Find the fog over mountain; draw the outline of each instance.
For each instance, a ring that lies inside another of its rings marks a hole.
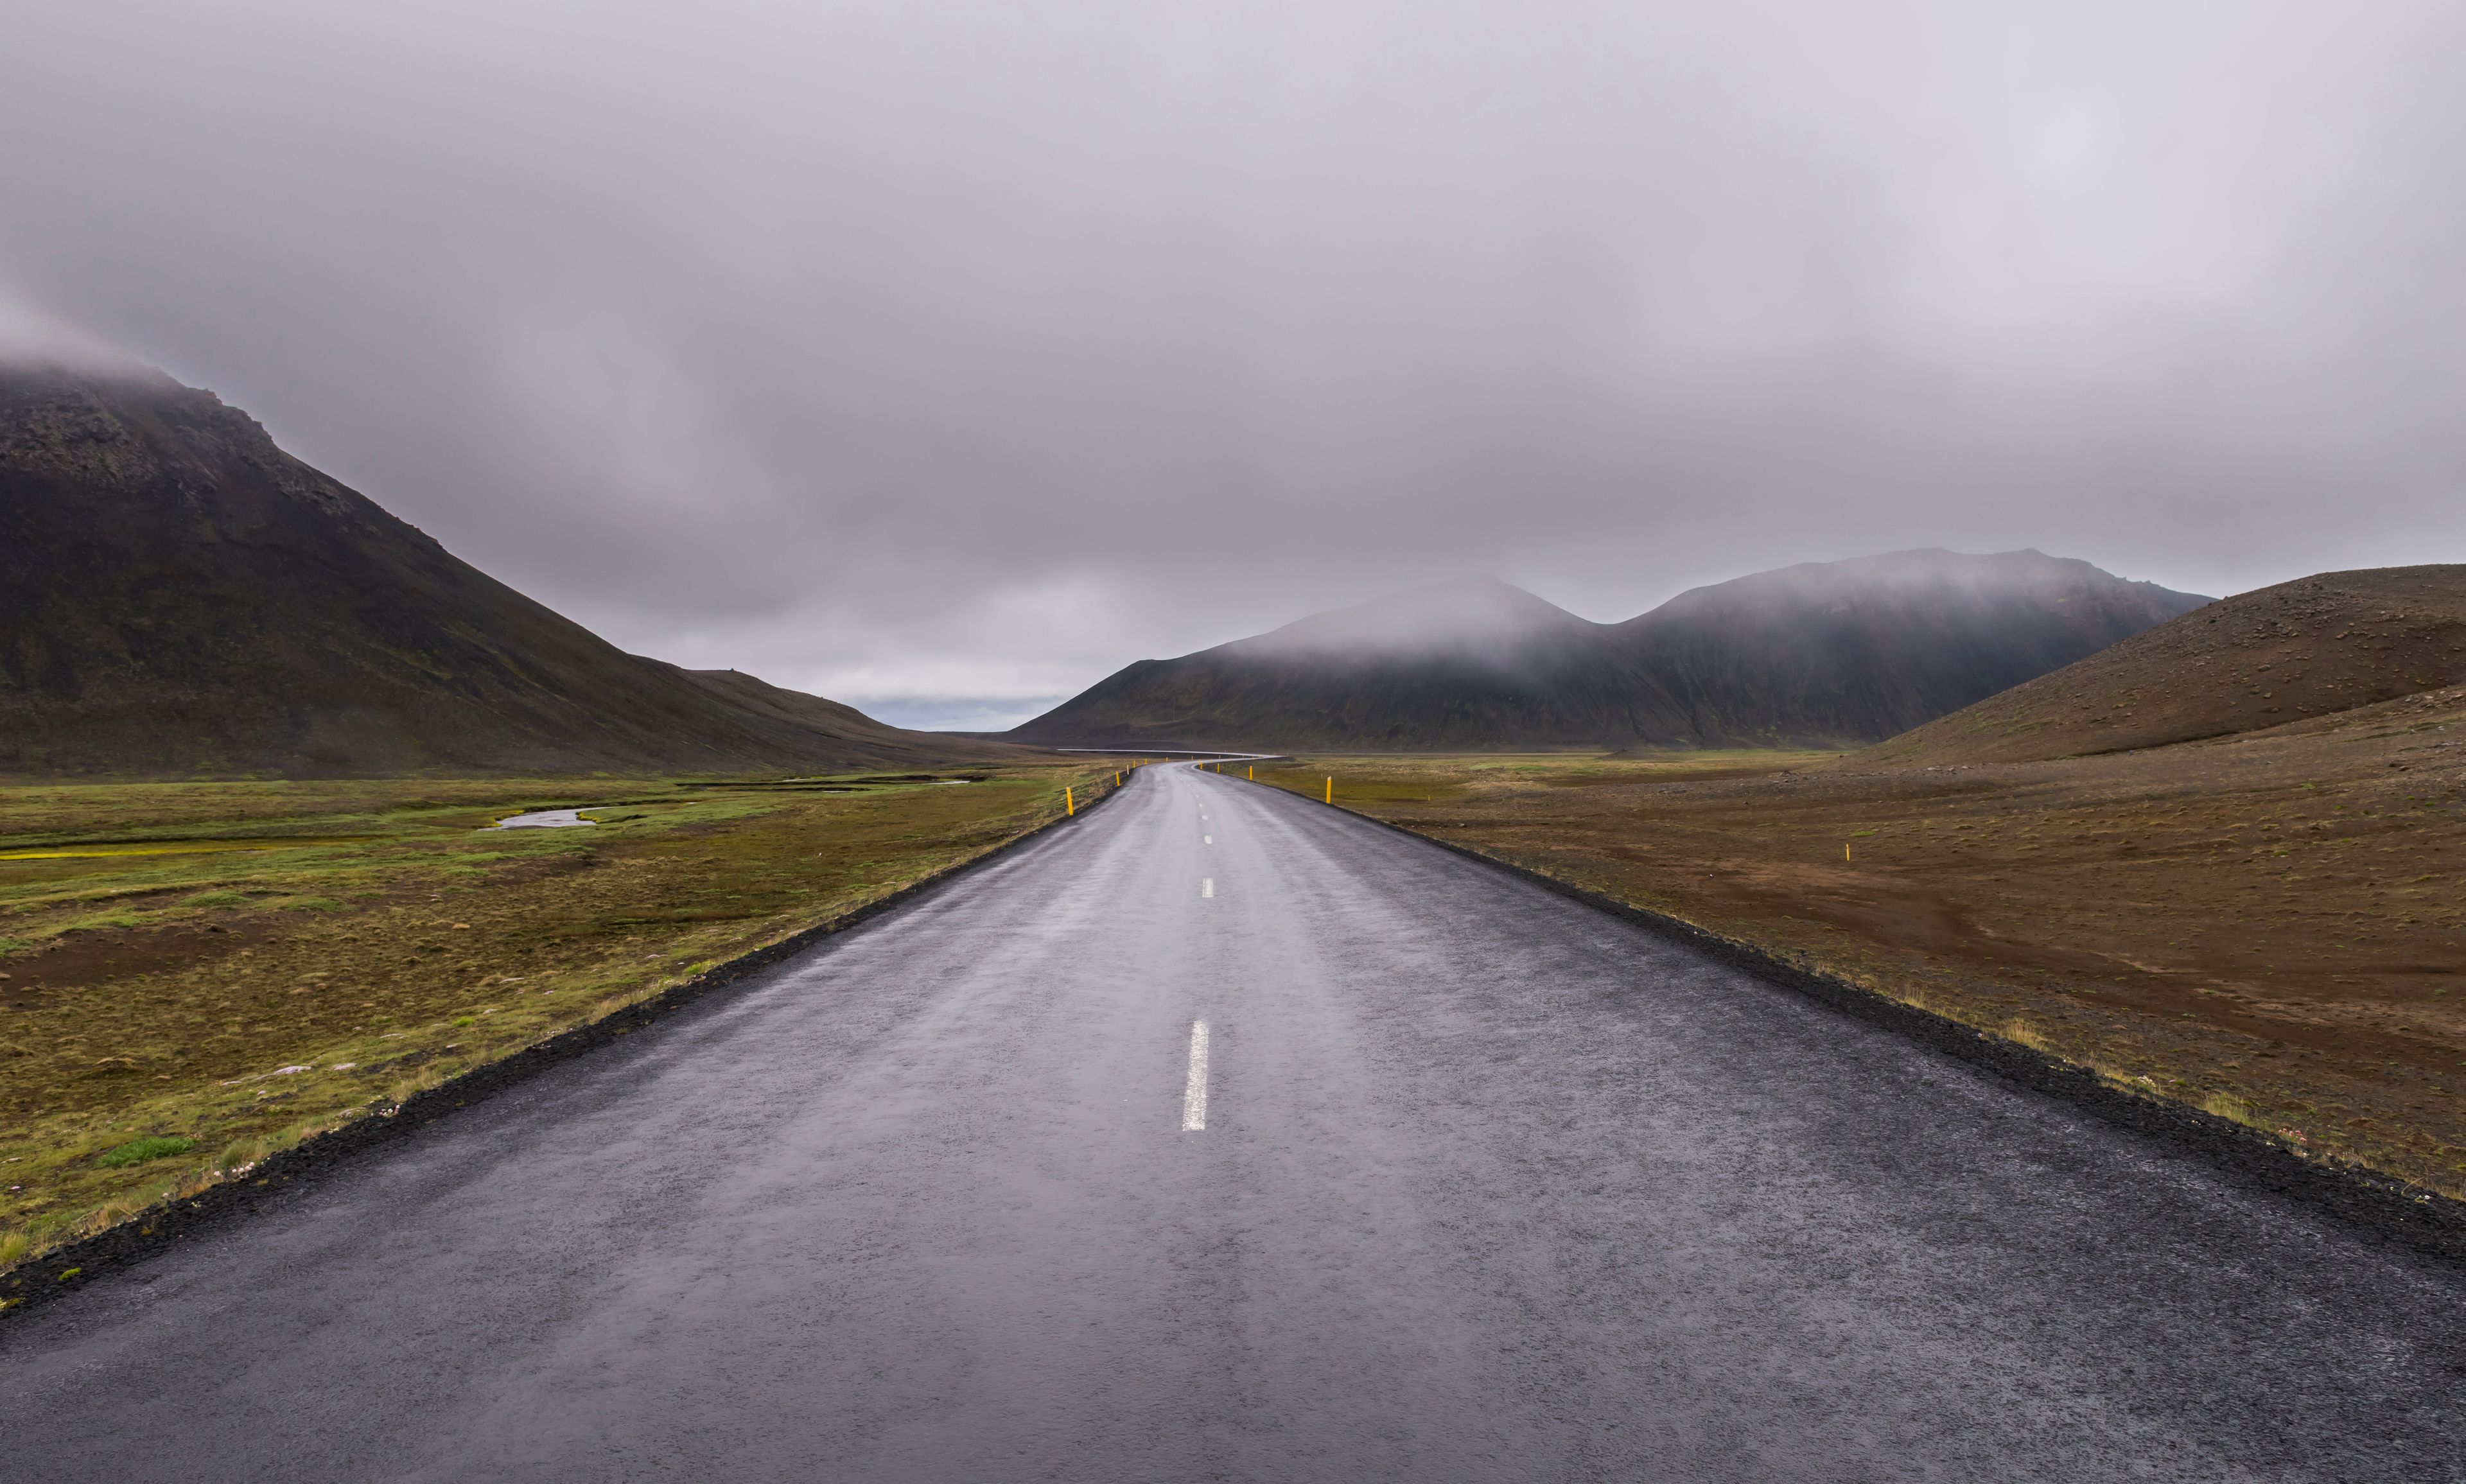
[[[1302,619],[1267,634],[1172,660],[1137,662],[1005,736],[1045,746],[1248,749],[1476,750],[1525,748],[1843,747],[1877,742],[2068,664],[2209,602],[2208,598],[2117,577],[2088,563],[2027,551],[1976,556],[1934,550],[1793,567],[1693,590],[1622,624],[1594,624],[1492,577],[1450,582]]]
[[[1471,668],[1519,672],[1544,653],[1592,636],[1606,627],[1589,623],[1529,593],[1491,577],[1469,578],[1389,596],[1349,608],[1312,615],[1265,634],[1221,646],[1227,656],[1272,662],[1300,661],[1353,666],[1446,660]]]
[[[1969,5],[1753,0],[1636,5],[1280,0],[1239,6],[553,3],[17,0],[0,33],[0,341],[72,340],[134,355],[259,416],[283,446],[625,650],[757,673],[905,720],[990,727],[1035,714],[1140,656],[1187,653],[1365,596],[1488,572],[1594,621],[1624,618],[1722,576],[1897,548],[2069,551],[2180,590],[2232,594],[2319,570],[2441,561],[2466,551],[2466,8],[2431,1]]]

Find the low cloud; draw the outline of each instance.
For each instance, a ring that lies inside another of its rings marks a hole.
[[[1401,587],[1491,572],[1596,620],[1630,617],[1686,587],[1782,564],[1910,547],[2040,548],[2184,589],[2227,593],[2320,568],[2458,558],[2466,550],[2466,290],[2458,282],[2466,101],[2448,75],[2466,30],[2455,6],[1579,6],[1311,4],[1222,9],[489,5],[31,4],[12,13],[0,94],[0,334],[123,349],[252,411],[284,441],[491,571],[641,652],[746,669],[908,717],[1008,715],[1145,656],[1180,653]]]

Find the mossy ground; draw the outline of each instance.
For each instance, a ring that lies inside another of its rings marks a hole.
[[[598,778],[83,785],[0,787],[0,1266],[213,1180],[303,1136],[351,1119],[998,846],[1061,814],[1065,784],[1085,802],[1113,777],[1110,764],[980,770],[962,787],[918,777],[727,783]],[[483,830],[498,816],[578,804],[602,822],[578,829]]]
[[[1315,799],[1334,775],[1336,803],[1674,916],[2266,1132],[2313,1156],[2359,1162],[2455,1196],[2466,1196],[2466,697],[2448,692],[2235,739],[2052,762],[1941,768],[1882,766],[1854,754],[1717,753],[1662,757],[1305,757],[1258,777]]]

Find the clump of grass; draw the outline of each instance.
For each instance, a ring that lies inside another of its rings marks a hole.
[[[475,1017],[466,1015],[454,1018],[451,1023],[454,1027],[460,1028],[476,1025],[477,1022]]]
[[[1998,1032],[2005,1039],[2043,1054],[2051,1054],[2051,1043],[2039,1028],[2025,1019],[2014,1018],[2004,1023]]]
[[[163,1194],[167,1201],[180,1201],[191,1199],[217,1183],[220,1177],[219,1172],[209,1169],[192,1169],[166,1189]]]
[[[144,925],[144,918],[136,913],[120,911],[94,914],[74,921],[66,925],[64,932],[117,930],[133,929]]]
[[[123,1194],[106,1200],[67,1229],[72,1240],[101,1233],[137,1215],[147,1207],[148,1203],[144,1197],[133,1194]]]
[[[217,889],[198,893],[185,899],[181,905],[191,908],[220,908],[245,905],[250,899],[242,892],[225,889]]]
[[[344,904],[330,897],[312,895],[303,895],[284,899],[275,904],[284,909],[322,911],[342,911],[347,910]]]
[[[226,1174],[235,1176],[246,1172],[264,1160],[269,1152],[266,1141],[261,1137],[237,1139],[228,1145],[216,1160],[217,1167]]]
[[[2258,1120],[2253,1109],[2247,1100],[2235,1094],[2223,1091],[2213,1091],[2205,1096],[2199,1105],[2203,1111],[2218,1117],[2245,1126],[2257,1126]]]
[[[11,1268],[27,1256],[33,1246],[33,1239],[30,1233],[17,1229],[0,1231],[0,1270]]]
[[[187,1153],[194,1147],[193,1141],[185,1137],[169,1135],[148,1135],[118,1145],[100,1156],[97,1162],[105,1167],[125,1167],[155,1159]]]
[[[431,1067],[396,1078],[391,1083],[387,1095],[392,1103],[398,1105],[408,1101],[415,1096],[438,1085],[445,1076],[438,1068]]]

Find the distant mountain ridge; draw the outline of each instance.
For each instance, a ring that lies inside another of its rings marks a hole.
[[[1855,746],[1888,737],[2055,669],[2210,602],[2210,598],[2116,576],[2085,561],[2025,551],[1975,556],[1935,549],[1780,569],[1690,591],[1622,626],[1647,672],[1662,679],[1688,709],[1688,734],[1746,744]]]
[[[832,702],[779,689],[731,671],[696,672],[629,654],[454,557],[430,537],[279,448],[259,424],[213,396],[142,368],[116,374],[0,365],[0,776],[358,775],[442,770],[569,772],[865,768],[1010,755],[1000,745],[900,731]]]
[[[1580,618],[1527,592],[1492,578],[1471,578],[1395,595],[1357,606],[1312,615],[1270,632],[1220,646],[1222,653],[1248,659],[1311,657],[1326,663],[1361,664],[1395,662],[1456,661],[1512,667],[1545,650],[1604,627]]]
[[[1856,747],[1878,741],[2056,668],[2210,601],[2031,551],[1982,556],[1929,550],[1788,568],[1693,590],[1625,623],[1594,624],[1496,579],[1479,578],[1400,594],[1174,660],[1137,662],[1006,736],[1042,745],[1466,751],[1522,748]]]

